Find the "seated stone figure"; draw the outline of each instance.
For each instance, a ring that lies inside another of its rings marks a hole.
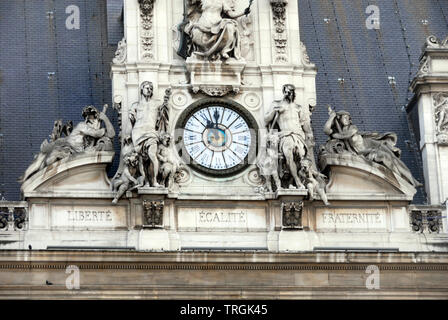
[[[202,58],[206,60],[217,60],[221,59],[226,60],[230,58],[237,60],[242,60],[241,53],[240,34],[238,28],[237,18],[249,14],[250,10],[248,7],[244,12],[235,12],[235,0],[189,0],[188,24],[185,27],[184,31],[190,38],[191,44],[189,50],[189,56],[193,55],[197,58]]]
[[[350,113],[343,111],[336,112],[329,107],[329,118],[323,130],[331,139],[321,151],[324,153],[345,153],[347,152],[358,155],[366,159],[385,166],[403,178],[415,187],[422,186],[412,175],[408,167],[400,160],[401,150],[396,147],[397,138],[396,134],[392,133],[378,134],[380,133],[361,133],[355,125],[353,125]]]
[[[115,137],[115,131],[111,123],[105,113],[107,109],[107,105],[105,105],[102,113],[93,106],[88,106],[83,109],[82,117],[86,120],[77,124],[72,131],[66,131],[66,133],[71,132],[65,137],[57,137],[56,140],[49,142],[46,140],[42,143],[40,152],[35,158],[33,162],[27,169],[24,174],[20,179],[20,182],[24,182],[37,172],[58,161],[73,155],[91,151],[113,151],[112,139]],[[104,122],[106,128],[101,128],[101,122]]]

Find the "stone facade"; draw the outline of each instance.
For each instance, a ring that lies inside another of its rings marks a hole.
[[[229,298],[239,286],[252,286],[256,278],[270,275],[279,280],[285,271],[304,270],[321,279],[307,283],[301,274],[293,275],[297,286],[322,286],[324,294],[331,294],[334,287],[342,287],[342,282],[327,280],[347,271],[356,278],[359,272],[376,263],[390,281],[383,292],[371,294],[378,297],[413,297],[395,292],[403,287],[387,271],[399,269],[404,278],[412,274],[417,280],[431,272],[434,290],[421,289],[418,294],[426,297],[439,297],[446,293],[446,284],[437,277],[446,270],[447,226],[442,205],[443,191],[443,155],[448,115],[447,98],[440,83],[446,68],[443,57],[447,42],[429,38],[413,88],[418,88],[419,110],[422,136],[431,140],[422,144],[430,205],[424,208],[410,205],[421,184],[402,160],[395,133],[360,132],[349,112],[328,108],[329,118],[323,129],[312,125],[311,116],[318,106],[315,85],[317,70],[300,39],[297,2],[282,0],[224,2],[207,0],[195,1],[125,0],[124,5],[124,37],[120,42],[111,66],[113,106],[119,117],[119,151],[112,148],[115,133],[106,114],[107,105],[101,113],[92,106],[85,107],[84,120],[72,132],[56,120],[50,141],[44,141],[41,150],[23,177],[22,192],[27,204],[22,211],[14,207],[1,215],[0,240],[3,248],[43,250],[38,263],[30,269],[63,269],[64,251],[51,252],[47,250],[83,250],[69,262],[87,269],[84,292],[109,280],[103,269],[121,269],[125,260],[133,271],[122,283],[129,289],[118,289],[116,297],[153,297],[135,289],[132,284],[140,275],[140,270],[170,270],[160,280],[161,285],[171,285],[169,274],[178,270],[206,270],[219,284],[223,275],[215,270],[232,270],[232,280],[237,284],[248,271],[258,271],[237,286],[226,284],[228,292],[221,295],[217,289],[209,297]],[[8,273],[21,268],[20,262],[10,263],[11,258],[28,259],[26,252],[0,252],[0,267]],[[278,298],[274,291],[275,279],[240,297]],[[293,298],[310,296],[310,290],[283,288],[281,292]],[[188,281],[172,288],[185,291],[178,298],[195,297]],[[118,170],[111,179],[105,172],[115,155],[119,160]],[[314,135],[320,129],[329,137],[326,144],[317,147]],[[362,297],[365,280],[352,287]],[[93,250],[100,250],[95,259],[81,263]],[[438,93],[425,87],[436,80]],[[190,250],[213,251],[209,254],[189,254]],[[173,295],[175,291],[165,290],[158,297]],[[424,252],[410,257],[399,252]],[[197,283],[204,292],[210,289],[205,283]],[[25,281],[32,271],[15,281]],[[124,250],[114,255],[106,250]],[[113,297],[101,291],[96,296]],[[362,267],[348,262],[363,261]],[[36,283],[34,294],[43,289]],[[48,294],[55,298],[59,293],[55,290]],[[428,164],[435,161],[441,165],[432,167]],[[48,276],[61,277],[56,271]],[[143,282],[142,287],[147,288],[151,283]],[[233,253],[243,250],[249,255]],[[362,255],[367,251],[378,255]]]
[[[425,179],[425,189],[428,196],[428,203],[435,206],[445,206],[443,213],[444,218],[442,219],[445,230],[447,225],[446,212],[446,208],[448,196],[448,185],[445,178],[447,170],[448,151],[447,128],[448,118],[447,114],[448,108],[447,99],[448,69],[448,39],[440,40],[433,36],[430,36],[425,43],[421,57],[420,69],[410,87],[415,94],[415,102],[412,106],[416,111],[419,126],[420,146],[423,160]]]
[[[185,252],[181,253],[104,252],[71,252],[69,256],[64,252],[15,252],[1,251],[0,256],[0,299],[30,298],[35,299],[137,299],[250,299],[254,300],[277,299],[446,299],[448,284],[448,263],[446,255],[431,253],[369,253],[331,252],[288,254],[224,252],[218,253]],[[79,288],[67,289],[67,270],[72,270],[78,267],[80,279]],[[380,277],[379,288],[366,288],[372,268],[378,268]],[[177,310],[165,310],[165,315],[175,317]]]

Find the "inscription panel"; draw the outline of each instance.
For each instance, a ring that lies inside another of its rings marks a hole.
[[[53,228],[82,229],[86,228],[91,229],[113,229],[119,227],[127,227],[126,218],[126,207],[114,206],[115,207],[101,206],[80,206],[58,205],[52,207],[51,219]]]
[[[178,207],[178,227],[180,231],[222,230],[249,231],[263,231],[267,229],[266,216],[266,211],[264,207],[256,208],[251,208],[241,207],[237,208],[213,207],[194,208],[188,207]]]
[[[387,217],[385,208],[318,208],[316,211],[316,230],[321,231],[353,230],[355,231],[381,229],[385,230],[387,227],[386,221]]]

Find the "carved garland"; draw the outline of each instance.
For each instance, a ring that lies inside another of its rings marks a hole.
[[[275,30],[274,37],[273,35],[276,54],[276,62],[281,63],[288,63],[287,46],[286,18],[286,7],[288,3],[288,0],[270,0],[271,7],[272,7]]]
[[[154,58],[152,50],[154,37],[153,30],[153,14],[154,4],[156,0],[138,0],[140,7],[140,14],[142,22],[142,28],[143,28],[141,37],[143,53],[142,60],[151,60]]]

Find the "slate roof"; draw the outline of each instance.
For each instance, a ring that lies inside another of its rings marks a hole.
[[[20,185],[16,182],[39,150],[42,140],[49,136],[54,119],[81,121],[81,110],[84,105],[91,104],[101,107],[105,103],[111,103],[110,62],[113,58],[117,43],[122,37],[122,0],[97,0],[93,1],[75,0],[40,1],[11,0],[0,2],[0,196],[10,200],[20,200]],[[397,132],[403,160],[410,168],[417,179],[423,182],[422,162],[413,131],[404,108],[412,97],[407,87],[418,69],[418,59],[426,37],[433,34],[443,39],[448,33],[448,0],[299,0],[301,37],[308,49],[311,60],[318,66],[317,87],[318,106],[313,117],[313,125],[318,144],[323,144],[327,140],[321,130],[327,118],[326,104],[349,111],[358,127],[366,131]],[[65,25],[67,15],[64,10],[71,4],[80,7],[81,21],[80,30],[68,30]],[[366,7],[373,4],[380,8],[380,30],[370,30],[366,28]],[[423,203],[427,197],[420,191],[415,199],[415,203]],[[388,77],[394,77],[396,84],[391,87]],[[110,112],[112,122],[117,123],[116,115]],[[339,83],[338,78],[344,78],[344,84]]]

